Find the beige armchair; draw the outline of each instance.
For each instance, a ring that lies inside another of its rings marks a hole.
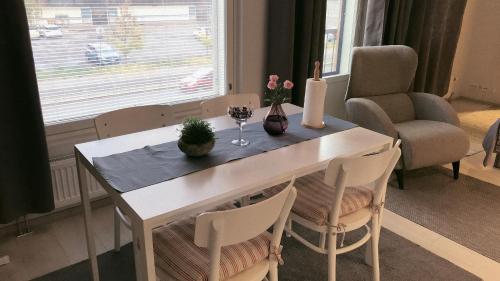
[[[469,141],[467,135],[459,126],[459,120],[456,113],[449,103],[440,97],[430,94],[409,92],[416,71],[418,60],[417,55],[411,48],[406,46],[396,45],[392,46],[360,47],[353,49],[352,57],[351,74],[346,95],[346,106],[348,117],[351,121],[361,126],[386,135],[402,140],[402,157],[395,169],[400,189],[404,187],[403,175],[405,170],[411,170],[428,166],[448,163],[452,162],[454,178],[458,179],[459,173],[460,159],[465,156],[469,148]]]

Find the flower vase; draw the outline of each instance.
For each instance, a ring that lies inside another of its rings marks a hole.
[[[277,104],[273,103],[269,111],[264,118],[263,122],[263,126],[266,132],[271,135],[279,135],[284,134],[288,127],[288,120],[286,115],[282,108],[281,104]]]

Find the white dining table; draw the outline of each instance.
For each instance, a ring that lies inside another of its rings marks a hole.
[[[156,280],[153,246],[152,230],[167,223],[208,210],[220,204],[252,194],[274,185],[288,181],[293,176],[301,176],[325,169],[329,161],[336,157],[361,155],[382,150],[392,145],[393,139],[387,136],[362,128],[358,127],[295,144],[253,156],[234,161],[125,193],[119,193],[106,181],[93,165],[93,157],[101,157],[176,140],[178,140],[177,125],[100,140],[75,145],[75,155],[77,163],[81,197],[83,207],[87,245],[92,277],[94,281],[99,280],[99,275],[94,236],[94,229],[91,222],[91,209],[87,179],[85,170],[89,171],[109,194],[112,200],[131,220],[136,276],[138,281]],[[232,118],[220,116],[208,120],[217,131],[237,126]],[[247,123],[261,122],[269,108],[255,109],[252,117]],[[289,104],[283,104],[284,111],[289,115],[302,112],[302,108]]]

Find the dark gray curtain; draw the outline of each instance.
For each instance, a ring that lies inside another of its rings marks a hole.
[[[460,32],[462,20],[467,0],[367,0],[363,26],[364,30],[363,45],[406,45],[411,47],[417,52],[419,59],[414,84],[414,91],[431,93],[441,96],[445,95],[448,89],[453,61]]]
[[[292,97],[292,103],[302,106],[304,102],[305,85],[307,78],[312,77],[314,68],[314,62],[318,60],[323,62],[326,10],[326,0],[273,0],[268,2],[267,70],[267,74],[278,74],[280,78],[292,80],[295,84]]]
[[[0,196],[0,223],[8,223],[19,217],[29,213],[39,213],[51,211],[54,207],[47,149],[36,78],[29,34],[25,8],[22,0],[0,0],[0,68]]]

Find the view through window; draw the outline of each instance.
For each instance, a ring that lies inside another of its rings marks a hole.
[[[54,124],[87,117],[116,109],[138,105],[181,102],[224,93],[225,84],[225,21],[224,0],[25,0],[29,24],[44,119],[46,124]]]
[[[323,75],[331,75],[339,73],[341,49],[342,45],[341,39],[343,30],[343,26],[345,7],[345,0],[327,0],[327,7],[325,29],[325,41],[324,52]]]

